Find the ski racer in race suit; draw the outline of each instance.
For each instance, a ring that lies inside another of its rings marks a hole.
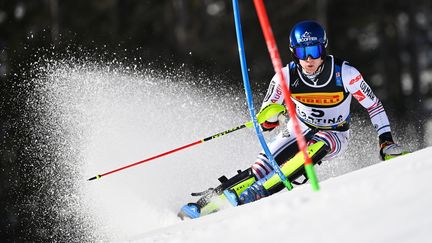
[[[290,50],[294,61],[282,69],[288,86],[291,92],[291,99],[295,105],[301,131],[305,137],[308,145],[321,141],[326,144],[326,153],[322,159],[328,161],[343,153],[347,146],[349,138],[350,112],[350,104],[353,97],[366,109],[379,138],[380,156],[383,160],[404,153],[400,147],[394,142],[388,118],[381,102],[363,78],[359,71],[347,62],[326,53],[327,41],[325,30],[320,24],[314,21],[304,21],[296,24],[293,28],[290,35]],[[261,152],[252,167],[252,171],[258,181],[239,196],[241,203],[247,203],[275,192],[269,192],[262,186],[269,174],[274,172],[265,153]],[[286,162],[294,152],[298,151],[295,135],[293,131],[292,121],[288,121],[286,130],[277,135],[274,141],[269,144],[269,149],[278,165]],[[284,100],[278,75],[275,75],[271,81],[267,94],[261,108],[273,103],[282,104]],[[270,131],[279,125],[279,114],[261,124],[262,131]]]
[[[393,140],[388,117],[380,101],[374,94],[358,70],[347,62],[326,54],[327,40],[325,31],[321,25],[314,21],[303,21],[294,26],[290,35],[290,49],[293,61],[282,69],[288,86],[291,92],[291,99],[295,105],[301,131],[307,141],[308,151],[314,164],[320,164],[323,160],[328,161],[343,153],[347,146],[349,138],[350,112],[350,106],[353,97],[366,109],[379,138],[380,152],[381,159],[385,160],[405,153]],[[200,193],[191,193],[195,196],[203,196],[195,203],[190,203],[184,206],[179,214],[181,218],[187,217],[194,218],[217,211],[222,206],[217,203],[221,200],[213,200],[214,197],[226,199],[234,205],[239,205],[251,202],[270,195],[283,189],[284,185],[273,169],[265,153],[260,152],[254,164],[249,168],[228,179],[225,175],[219,178],[220,185]],[[269,149],[280,169],[287,179],[294,184],[301,184],[307,181],[298,182],[305,175],[303,154],[299,151],[293,129],[292,120],[289,120],[285,130],[278,134],[269,145]],[[281,89],[281,81],[276,74],[270,82],[268,91],[261,108],[261,112],[271,104],[283,104],[284,98]],[[270,131],[279,125],[279,119],[285,114],[277,114],[261,124],[262,131]]]

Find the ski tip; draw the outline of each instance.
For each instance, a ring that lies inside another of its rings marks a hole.
[[[87,180],[89,181],[101,178],[101,176],[99,175],[92,177]]]
[[[191,218],[182,211],[181,211],[176,215],[183,221],[184,221],[192,219],[193,218]]]
[[[200,217],[200,209],[198,205],[194,203],[188,203],[187,205],[183,206],[177,216],[182,220],[189,219],[194,219]]]

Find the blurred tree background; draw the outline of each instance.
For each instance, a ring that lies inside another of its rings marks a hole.
[[[22,103],[25,99],[20,91],[23,71],[31,68],[30,64],[41,50],[50,50],[58,53],[67,52],[79,57],[83,50],[100,52],[109,57],[119,55],[136,58],[163,71],[163,67],[174,67],[184,65],[194,72],[203,72],[209,75],[223,74],[227,80],[226,84],[241,88],[242,84],[231,4],[228,0],[163,0],[157,1],[135,0],[79,0],[71,1],[49,0],[0,0],[0,85],[1,89],[0,116],[0,141],[1,145],[0,178],[0,240],[5,241],[22,241],[39,239],[26,236],[26,224],[19,206],[21,193],[26,190],[24,171],[19,169],[20,155],[25,148],[26,131],[32,128],[16,126],[22,118]],[[290,62],[288,50],[289,34],[292,24],[305,19],[317,19],[327,28],[330,53],[349,61],[358,68],[383,102],[391,117],[414,124],[421,147],[425,146],[425,125],[430,116],[432,107],[432,0],[407,1],[395,0],[357,0],[353,1],[333,0],[270,0],[265,2],[284,63]],[[240,1],[245,47],[252,81],[257,92],[264,93],[273,71],[252,1]]]

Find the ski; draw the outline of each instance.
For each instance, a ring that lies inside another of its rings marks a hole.
[[[202,196],[196,203],[188,203],[181,207],[178,217],[183,220],[187,218],[193,219],[196,218],[213,213],[228,207],[232,207],[232,204],[224,191],[228,189],[234,194],[238,196],[239,195],[256,181],[254,176],[250,168],[244,171],[238,170],[236,175],[228,180],[226,176],[222,176],[218,179],[221,183],[218,187],[214,188],[210,188],[202,192],[196,193],[191,193],[192,196]]]
[[[178,217],[183,220],[187,218],[192,219],[198,218],[218,211],[228,207],[234,207],[239,205],[239,198],[242,193],[256,182],[256,179],[249,167],[248,169],[243,171],[239,170],[237,175],[229,179],[227,177],[223,176],[218,179],[221,183],[217,188],[210,188],[202,192],[194,193],[190,194],[193,196],[202,196],[196,203],[188,203],[181,207]],[[304,158],[303,153],[299,152],[280,167],[283,174],[292,182],[304,174]],[[312,159],[314,164],[319,163],[326,153],[325,151],[327,147],[325,146],[324,142],[320,141],[309,146],[308,151],[309,155]],[[268,174],[268,179],[263,184],[264,188],[272,194],[277,191],[281,184],[280,177],[276,174]]]
[[[195,219],[209,214],[214,213],[228,207],[233,207],[231,202],[224,193],[220,195],[215,195],[212,197],[205,200],[206,201],[204,205],[199,205],[204,203],[203,197],[196,203],[188,203],[182,207],[181,207],[180,211],[177,216],[182,220],[189,219]]]

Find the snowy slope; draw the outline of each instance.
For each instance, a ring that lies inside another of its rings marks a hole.
[[[179,223],[171,226],[133,237],[129,241],[134,242],[275,242],[281,241],[288,242],[374,242],[411,243],[432,242],[432,192],[429,184],[432,174],[432,147],[408,155],[386,162],[381,163],[322,182],[320,192],[312,192],[308,185],[297,188],[290,192],[284,191],[254,203],[224,210],[212,215]]]

